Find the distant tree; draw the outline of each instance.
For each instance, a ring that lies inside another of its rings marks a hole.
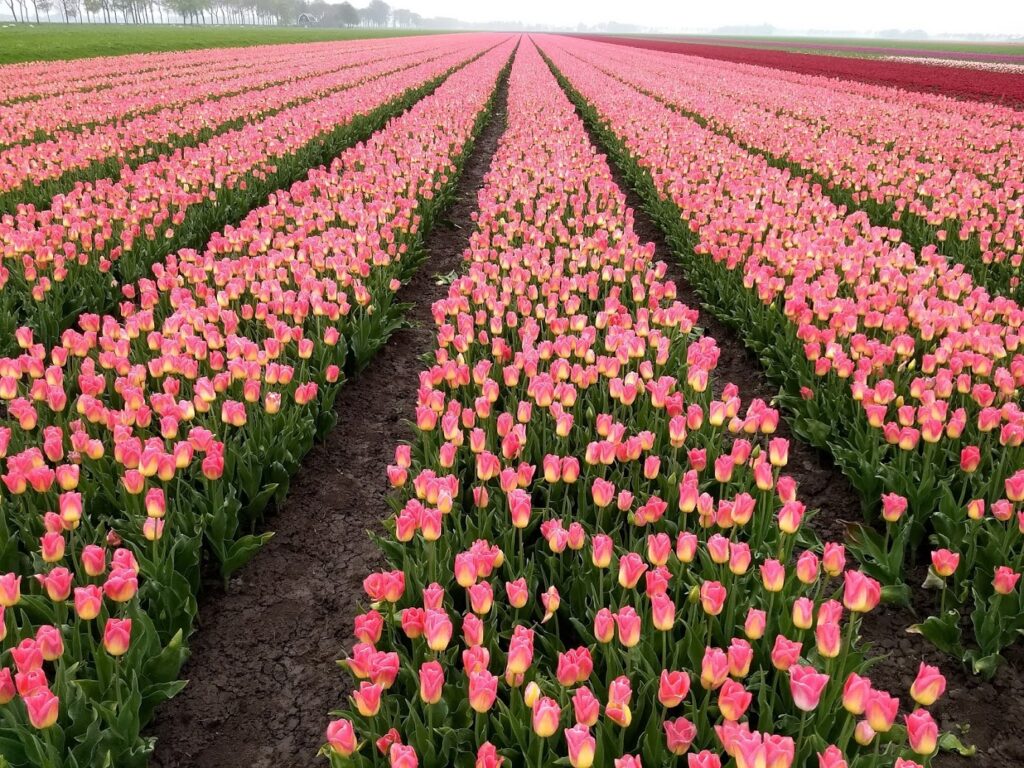
[[[341,26],[351,27],[359,25],[361,18],[360,11],[349,2],[342,2],[337,8],[337,17]]]
[[[90,16],[102,14],[103,19],[106,23],[110,23],[109,6],[106,0],[84,0],[83,5],[85,12]]]
[[[374,26],[382,27],[387,26],[391,15],[391,9],[389,5],[382,0],[371,0],[370,4],[361,13],[363,20]]]
[[[40,13],[44,13],[48,22],[50,19],[50,13],[54,6],[53,0],[34,0],[35,13],[37,22],[40,21],[39,17]]]

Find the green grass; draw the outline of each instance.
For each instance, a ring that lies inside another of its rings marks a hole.
[[[309,29],[294,27],[218,27],[167,25],[40,24],[36,25],[7,24],[0,27],[0,65],[35,60],[59,60],[149,52],[284,43],[311,42],[422,34],[431,34],[422,30],[372,29]]]

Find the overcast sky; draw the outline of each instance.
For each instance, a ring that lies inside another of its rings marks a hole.
[[[697,2],[659,0],[514,0],[508,3],[491,3],[467,0],[388,0],[393,7],[405,7],[426,16],[448,16],[470,21],[504,20],[564,26],[612,21],[673,29],[708,29],[724,26],[769,24],[781,29],[822,29],[849,31],[868,31],[886,29],[922,29],[931,34],[947,33],[1024,35],[1024,0],[774,0],[701,0]]]

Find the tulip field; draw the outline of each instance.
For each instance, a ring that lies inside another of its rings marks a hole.
[[[1024,597],[1024,308],[1024,113],[1012,106],[568,36],[476,32],[168,53],[0,66],[0,768],[220,766],[690,768],[940,768],[1024,765]],[[810,476],[828,477],[834,496],[803,487]],[[829,506],[845,492],[855,514]]]

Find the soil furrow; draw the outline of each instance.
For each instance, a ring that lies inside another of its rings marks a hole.
[[[226,587],[210,587],[200,602],[201,625],[192,642],[192,656],[183,673],[191,682],[182,693],[159,710],[150,733],[158,739],[153,768],[288,768],[315,765],[330,710],[341,706],[345,691],[342,672],[332,665],[352,644],[352,621],[363,595],[361,580],[383,560],[366,532],[382,532],[388,491],[385,469],[398,442],[413,436],[407,421],[413,414],[422,356],[433,348],[432,302],[447,295],[447,283],[438,278],[458,269],[473,226],[476,195],[505,128],[506,90],[503,78],[491,108],[491,114],[466,161],[449,211],[425,238],[426,259],[399,293],[399,300],[415,303],[407,316],[411,325],[396,332],[368,366],[341,389],[335,405],[340,420],[324,442],[313,449],[293,480],[287,500],[265,523],[276,535]]]

